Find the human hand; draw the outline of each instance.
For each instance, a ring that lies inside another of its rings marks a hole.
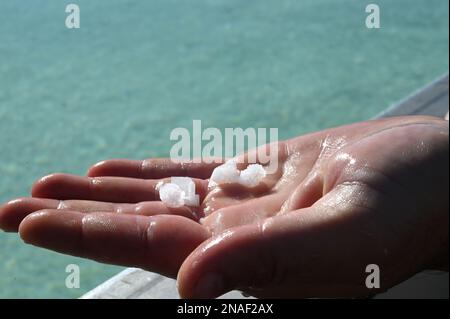
[[[32,191],[33,197],[12,201],[0,208],[0,225],[4,230],[18,231],[26,242],[65,253],[116,264],[139,267],[177,278],[181,297],[215,297],[235,288],[257,297],[363,297],[374,293],[365,286],[365,266],[376,263],[381,269],[381,290],[388,289],[424,269],[448,269],[448,122],[430,117],[403,117],[354,124],[307,135],[279,143],[279,169],[256,188],[246,189],[236,185],[208,190],[207,180],[216,164],[175,164],[167,160],[150,160],[142,162],[125,160],[106,161],[92,167],[87,177],[56,174],[45,177],[35,184]],[[189,176],[194,178],[202,203],[200,212],[188,206],[176,209],[166,207],[160,202],[156,186],[160,179],[172,176]],[[198,221],[206,210],[207,214],[201,225]]]

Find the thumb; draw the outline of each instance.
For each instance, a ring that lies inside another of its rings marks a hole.
[[[232,228],[211,238],[196,248],[184,261],[178,273],[178,287],[181,298],[214,298],[235,289],[242,290],[254,296],[266,298],[340,297],[366,296],[373,293],[366,288],[366,265],[374,263],[386,269],[395,267],[399,259],[393,256],[405,256],[397,249],[393,249],[397,254],[387,257],[384,250],[395,247],[381,246],[377,235],[379,230],[374,219],[377,214],[370,214],[360,207],[353,209],[344,200],[344,204],[332,204],[317,205],[268,218],[261,223]],[[342,197],[333,196],[334,200],[342,201]],[[386,282],[383,288],[392,286]]]
[[[181,298],[215,298],[234,289],[264,286],[269,281],[275,269],[273,254],[268,249],[268,243],[264,235],[262,225],[253,224],[230,229],[213,237],[201,245],[185,260],[178,273],[178,287]]]
[[[346,235],[354,225],[340,225],[339,221],[328,220],[313,207],[310,207],[266,219],[262,223],[248,225],[232,228],[209,239],[194,250],[183,263],[178,273],[178,287],[181,298],[214,298],[235,289],[242,290],[256,297],[292,297],[315,296],[323,293],[323,287],[328,284],[330,279],[324,273],[335,273],[332,268],[336,262],[340,262],[342,247],[349,247],[351,239]]]

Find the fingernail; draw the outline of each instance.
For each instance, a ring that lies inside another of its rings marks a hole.
[[[197,283],[195,290],[195,294],[196,298],[214,298],[219,296],[223,291],[224,287],[223,278],[219,274],[215,273],[208,273],[202,277]]]

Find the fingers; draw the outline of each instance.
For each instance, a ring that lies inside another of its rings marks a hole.
[[[42,199],[38,200],[30,198],[22,198],[20,199],[16,199],[9,202],[0,207],[0,229],[1,229],[7,232],[17,232],[20,222],[28,215],[34,212],[44,209],[56,209],[59,204],[59,200],[46,199]]]
[[[37,198],[23,198],[11,201],[0,207],[0,229],[9,232],[17,232],[19,225],[24,218],[30,214],[45,209],[54,209],[76,211],[83,213],[104,212],[108,212],[122,214],[132,214],[144,216],[150,216],[163,214],[183,216],[193,220],[198,220],[198,212],[194,209],[186,206],[175,208],[168,207],[163,203],[159,201],[147,202],[142,202],[135,204],[130,204],[103,202],[79,200],[60,200]]]
[[[67,211],[44,210],[27,216],[20,225],[19,231],[20,235],[25,242],[62,253],[92,259],[100,262],[128,266],[139,267],[169,276],[175,277],[182,262],[192,250],[209,237],[209,232],[203,227],[195,222],[179,216],[167,216],[163,215],[148,217],[107,213],[84,214],[79,212]]]
[[[100,201],[119,203],[136,203],[146,201],[156,201],[160,200],[157,186],[162,180],[147,180],[131,178],[117,177],[83,177],[65,174],[56,174],[47,176],[36,182],[32,189],[32,196],[41,198],[68,199],[74,199]],[[207,186],[206,181],[198,179],[193,179],[196,186],[196,191],[202,201],[206,193]]]
[[[135,203],[141,201],[149,201],[158,199],[158,193],[156,189],[157,181],[114,177],[92,178],[78,176],[65,174],[53,174],[45,177],[38,181],[32,188],[32,196],[34,197],[64,199],[77,199],[116,202],[122,202]]]
[[[20,199],[12,201],[0,207],[0,228],[6,231],[16,232],[23,218],[31,213],[44,209],[69,209],[86,213],[93,212],[115,212],[129,214],[136,214],[149,216],[159,214],[173,214],[183,216],[191,219],[198,220],[198,211],[190,207],[169,208],[159,201],[159,193],[156,186],[163,180],[147,180],[131,178],[113,177],[98,177],[94,178],[77,176],[65,174],[54,174],[45,177],[36,182],[32,189],[32,195],[37,198]],[[193,179],[196,186],[196,191],[202,201],[205,196],[207,189],[206,181],[198,179]],[[122,204],[129,203],[137,205]]]
[[[209,178],[212,172],[215,168],[223,163],[223,160],[218,159],[214,159],[215,163],[199,163],[189,162],[177,163],[169,159],[148,159],[143,161],[122,159],[114,159],[97,163],[89,169],[88,176],[94,177],[103,176],[116,176],[146,179],[159,179],[174,176],[185,176],[194,178],[205,179]]]

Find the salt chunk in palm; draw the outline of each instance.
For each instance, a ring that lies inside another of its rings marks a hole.
[[[266,175],[266,172],[262,166],[258,164],[250,164],[245,170],[241,171],[240,178],[240,184],[241,184],[247,187],[253,187],[257,186]]]
[[[222,184],[235,183],[239,183],[240,173],[236,166],[236,162],[232,161],[229,161],[224,164],[215,168],[211,176],[209,186],[214,186]]]
[[[178,185],[185,193],[186,197],[190,197],[195,195],[195,184],[191,178],[187,177],[171,177],[171,183],[174,184]]]
[[[180,207],[185,205],[190,206],[199,206],[199,195],[195,195],[195,184],[191,178],[187,177],[172,177],[170,183],[166,183],[159,187],[159,191],[161,200],[169,207],[174,207],[172,208]]]
[[[199,206],[199,195],[195,195],[195,189],[196,187],[194,182],[191,178],[187,177],[172,177],[170,182],[177,185],[183,190],[184,194],[184,199],[185,205],[192,206]]]
[[[209,186],[211,187],[224,184],[237,183],[247,187],[254,187],[258,185],[266,175],[266,172],[263,167],[259,164],[251,164],[244,170],[242,172],[238,170],[235,161],[230,161],[216,168],[213,172],[211,176]]]
[[[167,184],[163,184],[159,189],[159,192],[161,200],[164,203],[169,207],[175,208],[178,207],[184,206],[185,202],[184,197],[185,197],[185,193],[184,192],[178,185],[170,183],[165,183]]]

